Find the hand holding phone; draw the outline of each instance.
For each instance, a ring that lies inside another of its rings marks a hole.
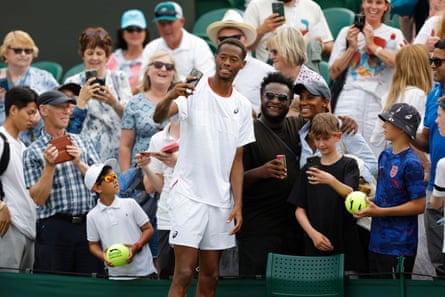
[[[177,152],[179,149],[179,144],[176,142],[174,142],[170,144],[165,146],[162,148],[161,148],[160,152],[171,153]]]
[[[72,145],[72,143],[71,139],[69,135],[64,135],[62,136],[53,138],[50,142],[53,145],[57,148],[58,152],[58,156],[55,162],[57,164],[72,160],[75,158],[69,154],[66,150],[67,145]]]
[[[361,14],[356,14],[354,17],[354,26],[360,30],[361,31],[362,31],[366,23],[366,19],[365,15]]]
[[[284,4],[281,2],[272,2],[272,12],[274,13],[278,13],[279,15],[280,16],[284,17]]]
[[[191,80],[187,80],[187,84],[188,83],[194,86],[192,87],[196,87],[196,86],[201,78],[202,78],[203,74],[202,72],[195,68],[193,68],[187,77],[187,78],[192,77],[194,78]],[[192,90],[188,89],[186,89],[186,93],[188,94],[192,94]]]
[[[307,166],[308,168],[313,167],[319,168],[321,164],[320,159],[320,157],[318,156],[312,156],[307,158]]]

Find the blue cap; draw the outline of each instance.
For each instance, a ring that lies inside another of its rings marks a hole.
[[[123,13],[121,20],[121,29],[124,29],[131,26],[135,26],[144,29],[146,29],[147,26],[145,17],[142,11],[135,9],[131,10],[129,10]]]
[[[152,22],[157,22],[162,20],[173,21],[174,21],[183,17],[183,12],[181,7],[175,2],[168,1],[166,2],[162,2],[160,3],[156,6],[154,11],[155,17]]]

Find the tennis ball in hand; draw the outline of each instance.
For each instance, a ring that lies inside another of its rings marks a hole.
[[[112,244],[108,249],[106,253],[106,259],[115,266],[115,267],[120,266],[127,264],[127,261],[130,255],[130,252],[128,247],[122,244]]]
[[[364,193],[360,191],[355,191],[348,194],[348,195],[345,200],[345,204],[346,208],[349,213],[353,214],[358,211],[360,211],[364,209],[368,206],[366,200],[367,195]]]

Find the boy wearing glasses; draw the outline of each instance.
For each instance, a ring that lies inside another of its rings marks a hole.
[[[147,277],[156,273],[150,249],[146,244],[155,233],[148,217],[144,211],[135,200],[130,198],[124,199],[116,199],[116,196],[119,192],[119,183],[118,178],[112,167],[117,166],[116,159],[110,159],[101,164],[97,164],[90,166],[86,172],[84,181],[87,188],[96,193],[99,198],[97,204],[87,215],[87,236],[90,252],[105,263],[108,267],[108,271],[110,276],[115,279],[124,279],[142,277]],[[124,266],[114,267],[105,257],[108,247],[116,243],[123,244],[129,248],[131,255]]]

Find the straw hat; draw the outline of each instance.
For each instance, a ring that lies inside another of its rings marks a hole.
[[[210,39],[215,43],[217,43],[217,36],[219,31],[224,28],[228,27],[232,27],[238,29],[242,31],[247,40],[247,46],[249,46],[256,40],[257,34],[255,28],[249,25],[244,22],[242,17],[236,10],[229,9],[224,15],[222,20],[210,24],[207,28],[207,34]]]

